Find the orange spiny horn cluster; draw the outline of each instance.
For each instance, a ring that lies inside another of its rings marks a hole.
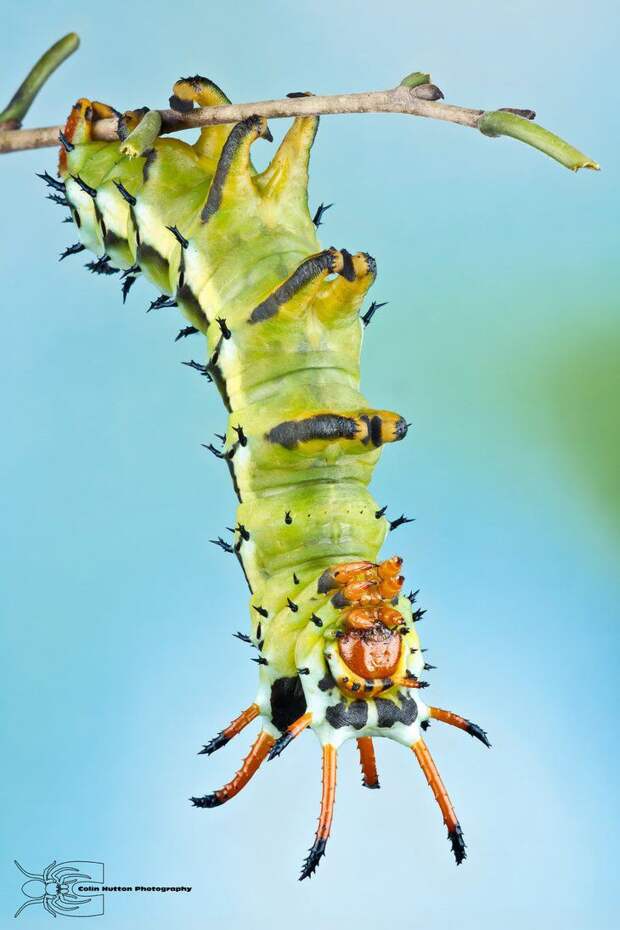
[[[340,608],[354,606],[356,612],[352,611],[354,623],[364,623],[364,615],[371,625],[379,619],[388,626],[394,626],[399,622],[400,614],[387,608],[385,601],[391,601],[399,595],[405,578],[399,574],[402,563],[402,558],[395,556],[378,564],[365,561],[351,562],[332,566],[321,575],[318,582],[318,593],[326,593],[335,589],[332,599],[333,605]]]

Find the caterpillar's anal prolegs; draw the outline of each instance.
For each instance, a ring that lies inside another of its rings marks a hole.
[[[257,139],[272,139],[265,119],[253,116],[235,125],[205,127],[194,145],[158,135],[158,119],[137,110],[119,116],[120,142],[93,141],[93,123],[116,112],[105,105],[81,98],[72,109],[62,139],[59,173],[80,241],[66,255],[89,249],[97,256],[90,269],[105,274],[123,271],[123,298],[138,275],[145,274],[163,294],[153,306],[178,305],[189,322],[176,338],[198,332],[206,336],[208,364],[191,363],[217,385],[229,414],[222,450],[211,449],[229,468],[239,500],[233,543],[217,542],[238,557],[251,592],[249,640],[256,649],[260,683],[254,701],[201,750],[209,756],[260,717],[262,727],[238,773],[220,789],[192,799],[196,807],[218,807],[242,790],[266,758],[274,759],[306,729],[313,729],[322,746],[323,788],[319,826],[301,877],[311,876],[325,850],[334,811],[337,749],[348,739],[357,739],[365,786],[379,787],[373,739],[383,735],[413,749],[442,810],[457,862],[466,856],[459,824],[420,733],[430,716],[465,730],[488,744],[483,730],[451,712],[429,707],[419,697],[425,663],[414,623],[422,615],[403,594],[402,560],[397,556],[381,561],[378,556],[389,529],[408,521],[404,516],[390,523],[367,488],[384,444],[404,439],[408,424],[398,413],[370,407],[359,390],[362,325],[359,311],[377,272],[369,254],[320,245],[307,205],[308,160],[319,118],[302,116],[294,120],[268,167],[259,174],[252,165],[250,150]],[[196,76],[175,83],[170,105],[180,110],[228,102],[224,93],[209,80]]]

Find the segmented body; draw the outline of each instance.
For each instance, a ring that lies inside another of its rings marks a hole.
[[[323,802],[317,836],[301,875],[310,876],[323,853],[331,822],[337,747],[350,738],[357,738],[366,786],[378,787],[371,737],[387,736],[413,749],[438,799],[458,863],[466,856],[460,828],[419,731],[431,715],[461,727],[486,742],[483,731],[461,718],[427,706],[418,696],[425,664],[414,623],[420,614],[401,592],[400,558],[379,562],[379,552],[391,525],[367,488],[383,444],[404,438],[408,426],[399,414],[371,408],[359,391],[362,302],[376,275],[375,262],[368,254],[321,248],[307,204],[308,161],[318,122],[316,117],[296,118],[266,171],[257,174],[250,161],[250,147],[258,137],[271,137],[264,118],[252,117],[234,126],[207,127],[194,146],[150,133],[145,111],[128,112],[118,121],[126,140],[113,143],[92,142],[92,123],[116,111],[82,98],[73,109],[64,132],[59,171],[82,245],[96,254],[99,270],[124,269],[126,282],[142,272],[182,310],[194,330],[206,335],[208,362],[203,371],[216,382],[230,415],[223,448],[211,450],[228,464],[239,500],[233,546],[250,589],[251,641],[258,651],[259,685],[254,703],[202,750],[209,755],[259,716],[262,729],[240,771],[224,789],[192,800],[199,807],[216,807],[238,792],[268,755],[274,757],[307,726],[315,731],[323,747]],[[213,82],[197,77],[178,81],[170,102],[179,109],[227,101]]]

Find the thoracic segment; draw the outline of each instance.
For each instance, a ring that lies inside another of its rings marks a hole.
[[[123,298],[140,272],[162,291],[161,301],[177,305],[190,323],[178,336],[198,331],[206,335],[208,360],[204,370],[218,386],[230,415],[222,449],[213,451],[228,464],[239,500],[233,544],[220,543],[237,554],[251,592],[251,643],[258,649],[259,687],[255,701],[202,749],[206,755],[220,748],[259,716],[263,727],[237,775],[223,788],[192,801],[199,807],[215,807],[230,799],[246,784],[266,758],[276,758],[305,728],[313,728],[323,747],[323,792],[319,828],[300,877],[311,875],[324,852],[332,820],[338,746],[356,738],[366,787],[379,787],[372,737],[386,736],[412,748],[441,808],[458,864],[466,856],[461,830],[419,730],[431,716],[465,730],[489,745],[483,730],[453,713],[426,706],[419,696],[424,662],[410,599],[402,595],[401,559],[377,560],[390,524],[367,488],[383,444],[404,438],[408,425],[398,413],[370,408],[359,390],[359,362],[362,332],[360,307],[376,275],[376,263],[367,253],[320,247],[307,202],[308,161],[319,118],[296,118],[266,170],[257,174],[249,154],[257,138],[272,139],[265,119],[254,116],[238,124],[205,128],[194,145],[158,137],[158,122],[142,109],[121,115],[106,105],[80,98],[71,111],[61,141],[59,172],[80,240],[66,255],[88,248],[105,271],[124,270]],[[198,76],[177,81],[169,103],[178,110],[229,102],[221,90],[209,80]],[[115,143],[93,141],[94,122],[117,114],[122,139]]]

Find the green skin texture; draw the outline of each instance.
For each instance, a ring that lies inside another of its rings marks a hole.
[[[264,121],[244,121],[234,149],[221,151],[231,131],[230,125],[206,128],[194,147],[175,139],[153,138],[150,150],[137,155],[132,134],[124,143],[90,142],[88,122],[81,118],[61,172],[82,243],[100,256],[108,254],[114,266],[127,269],[137,264],[162,293],[175,296],[188,321],[206,335],[209,363],[230,411],[223,454],[232,466],[240,500],[234,544],[252,592],[250,607],[252,639],[266,663],[260,665],[257,697],[264,731],[277,739],[283,729],[272,722],[271,688],[275,681],[299,676],[319,741],[337,746],[351,737],[386,736],[409,746],[421,738],[418,727],[430,714],[416,691],[417,721],[378,727],[374,701],[370,699],[367,725],[333,727],[326,719],[327,705],[353,701],[336,687],[328,692],[318,686],[328,670],[342,673],[333,640],[342,627],[342,611],[333,606],[330,593],[317,593],[317,579],[329,565],[358,559],[376,562],[390,526],[367,488],[382,449],[358,438],[314,439],[290,449],[268,440],[266,434],[281,422],[327,412],[355,417],[374,413],[359,390],[362,326],[359,310],[374,279],[374,262],[356,256],[354,281],[325,269],[309,278],[269,319],[250,323],[250,314],[321,248],[307,204],[308,161],[319,118],[296,118],[267,169],[258,175],[250,161],[250,145],[267,130]],[[396,601],[405,623],[399,673],[419,676],[424,664],[408,598]],[[380,695],[399,709],[413,693],[395,686]],[[188,242],[184,248],[168,228],[174,225]],[[135,201],[131,207],[114,182],[120,182]],[[216,319],[224,319],[231,336],[225,339]],[[95,196],[83,191],[74,176],[96,191]],[[228,162],[225,173],[217,167],[221,157]]]

